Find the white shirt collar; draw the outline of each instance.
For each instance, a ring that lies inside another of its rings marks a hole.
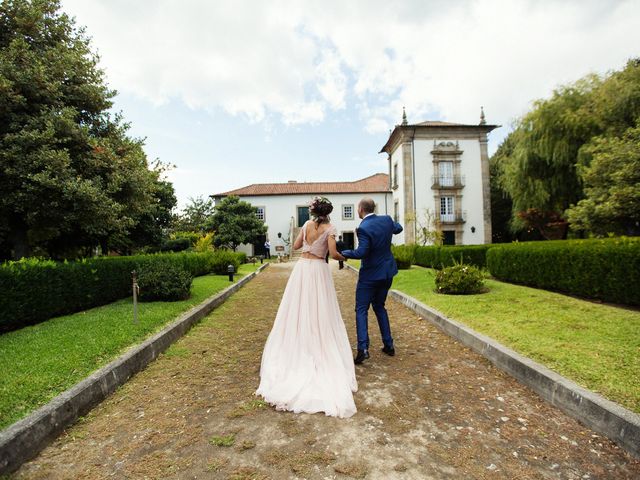
[[[371,212],[373,213],[370,213],[364,216],[363,219],[363,220],[372,215],[375,215],[375,212]]]

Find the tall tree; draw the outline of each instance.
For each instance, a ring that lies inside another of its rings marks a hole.
[[[587,170],[593,159],[594,151],[592,147],[596,139],[620,137],[628,128],[633,128],[640,117],[640,59],[629,60],[623,69],[603,76],[591,75],[555,90],[550,99],[536,101],[532,110],[516,123],[515,128],[503,143],[509,148],[499,149],[494,156],[498,163],[498,176],[492,185],[499,185],[512,201],[511,224],[513,229],[532,228],[531,218],[543,231],[560,229],[567,208],[585,198],[584,177],[578,172]],[[555,219],[548,222],[544,219]]]
[[[497,243],[510,242],[514,237],[511,222],[512,202],[510,197],[501,184],[501,175],[503,167],[503,162],[512,154],[513,148],[513,141],[512,137],[508,137],[498,148],[496,152],[490,159],[490,186],[491,198],[492,242]]]
[[[201,196],[194,198],[189,198],[189,202],[184,209],[174,222],[173,226],[175,231],[188,231],[204,233],[213,231],[213,224],[214,204],[212,198],[205,199]]]
[[[0,163],[3,167],[0,171],[0,223],[8,226],[0,252],[11,250],[15,259],[35,251],[57,257],[71,256],[116,237],[127,237],[153,201],[161,181],[159,172],[149,170],[142,141],[127,137],[128,126],[119,115],[114,116],[109,113],[115,93],[106,86],[103,72],[98,67],[98,57],[91,51],[88,38],[60,8],[59,0],[5,0],[0,5]]]
[[[256,213],[256,209],[249,203],[241,200],[236,196],[230,196],[223,199],[215,208],[215,212],[213,218],[213,227],[215,231],[214,244],[217,246],[223,246],[228,247],[235,251],[239,245],[244,244],[254,243],[259,240],[262,235],[266,234],[267,228],[263,221],[257,218]]]
[[[602,137],[594,140],[589,147],[589,152],[592,158],[590,164],[579,169],[584,183],[586,197],[567,210],[567,215],[574,228],[602,236],[609,234],[630,235],[640,235],[640,125],[626,131],[622,137]]]
[[[555,90],[550,99],[535,102],[534,109],[517,122],[515,130],[511,134],[512,149],[508,161],[504,162],[501,183],[512,199],[515,212],[534,208],[544,211],[562,212],[572,203],[578,200],[582,195],[580,183],[575,170],[580,148],[597,132],[593,119],[580,114],[589,102],[589,95],[600,82],[598,77],[590,76],[572,85]]]

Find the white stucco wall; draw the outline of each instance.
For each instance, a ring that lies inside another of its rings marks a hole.
[[[465,185],[461,192],[462,194],[461,204],[454,207],[466,213],[466,221],[463,227],[462,244],[482,244],[484,238],[483,203],[480,144],[478,140],[472,139],[459,139],[459,147],[462,152],[460,166],[460,174],[465,178]],[[433,151],[434,139],[430,139],[414,139],[412,151],[414,156],[416,216],[420,219],[423,215],[424,209],[428,209],[434,213],[439,212],[440,205],[436,203],[434,196],[435,192],[432,188],[432,178],[434,174]],[[392,172],[394,163],[398,163],[398,188],[392,191],[393,199],[390,210],[393,214],[393,201],[398,201],[400,209],[400,223],[403,223],[405,211],[404,200],[404,189],[402,159],[402,148],[400,144],[391,155],[391,166]],[[393,237],[394,244],[402,244],[406,241],[404,233]],[[434,141],[456,141],[455,138],[448,137],[438,138]],[[475,232],[471,232],[471,227],[475,227]]]
[[[285,244],[278,236],[280,232],[284,238],[289,236],[291,218],[294,218],[295,226],[297,226],[297,206],[306,206],[316,194],[303,195],[275,195],[253,196],[242,196],[241,200],[250,202],[254,207],[265,207],[265,222],[268,228],[267,237],[271,244],[271,255],[276,255],[276,246]],[[350,232],[354,233],[356,244],[355,230],[361,221],[357,215],[357,204],[363,197],[368,196],[374,199],[378,207],[378,214],[393,214],[393,206],[390,194],[381,193],[369,194],[356,193],[358,194],[318,194],[326,197],[332,202],[334,209],[330,216],[332,224],[336,226],[338,233]],[[353,205],[354,218],[350,220],[342,220],[342,205]],[[241,245],[238,250],[244,252],[248,255],[253,255],[253,245]],[[292,243],[296,239],[290,239]],[[285,254],[289,253],[287,248]]]
[[[394,211],[393,209],[394,202],[398,201],[399,212],[398,217],[398,221],[404,228],[404,217],[405,213],[404,200],[404,178],[403,173],[402,152],[402,148],[398,148],[391,154],[392,175],[394,171],[392,166],[397,163],[397,169],[398,175],[397,182],[397,188],[392,190],[392,198],[390,205],[389,214],[393,216]],[[393,236],[393,243],[399,245],[405,243],[405,236],[404,231],[399,234]],[[392,186],[394,180],[392,178]]]
[[[461,165],[460,163],[461,173],[465,178],[465,186],[462,191],[463,195],[462,202],[462,210],[466,212],[466,221],[464,225],[463,244],[467,245],[484,243],[484,211],[482,185],[481,160],[480,144],[478,140],[460,140],[460,147],[463,151]],[[471,232],[471,227],[475,227],[475,232]]]

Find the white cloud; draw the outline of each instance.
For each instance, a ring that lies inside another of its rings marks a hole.
[[[621,67],[627,58],[637,55],[640,42],[640,3],[634,0],[608,1],[549,1],[475,0],[451,2],[414,0],[401,2],[375,1],[273,1],[137,0],[64,0],[63,7],[89,29],[112,87],[159,104],[178,98],[193,109],[222,109],[234,115],[242,115],[252,122],[271,122],[275,116],[286,126],[322,122],[329,111],[356,108],[366,130],[373,133],[384,132],[400,120],[402,106],[406,105],[410,123],[430,119],[477,123],[480,105],[484,105],[488,121],[508,125],[513,118],[525,112],[533,100],[550,94],[551,89],[593,71],[602,72]]]

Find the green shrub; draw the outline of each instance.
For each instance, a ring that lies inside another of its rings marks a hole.
[[[189,298],[192,281],[192,277],[190,273],[181,266],[171,262],[151,262],[140,268],[138,279],[138,285],[140,289],[139,297],[141,301],[177,301]]]
[[[460,263],[462,263],[475,266],[479,268],[486,268],[486,252],[494,246],[490,244],[485,245],[471,245],[449,246],[441,246],[438,255],[438,260],[439,268],[450,266]]]
[[[495,278],[505,281],[617,303],[640,305],[640,238],[621,238],[606,239],[568,240],[537,242],[526,242],[495,246],[487,252],[487,264],[490,272]]]
[[[26,325],[37,323],[59,315],[67,314],[106,304],[131,295],[132,287],[131,272],[135,270],[140,271],[152,263],[157,262],[170,263],[178,266],[190,273],[194,277],[211,273],[226,274],[227,265],[232,263],[237,270],[246,257],[245,255],[227,251],[212,251],[204,253],[183,252],[121,257],[100,257],[71,262],[56,262],[48,260],[26,259],[16,262],[8,262],[0,265],[0,332],[20,328]]]
[[[192,246],[191,242],[189,238],[182,237],[180,238],[171,238],[166,240],[161,246],[160,250],[164,252],[172,251],[175,252],[183,251],[188,249]]]
[[[411,265],[415,263],[415,258],[414,254],[415,250],[415,245],[392,245],[391,249],[397,265],[398,269],[409,269]]]
[[[247,263],[248,261],[247,254],[243,252],[234,252],[234,255],[236,255],[239,263],[242,264]]]
[[[428,268],[432,268],[439,269],[459,263],[463,263],[481,268],[486,268],[486,252],[495,245],[489,244],[485,245],[427,246],[417,246],[415,249],[415,264]]]
[[[190,241],[190,246],[194,246],[199,239],[204,235],[200,232],[188,231],[176,231],[178,232],[173,232],[170,236],[171,239],[177,239],[186,238]]]
[[[436,268],[439,264],[439,256],[440,246],[417,246],[415,250],[415,264],[428,268]]]
[[[215,255],[212,259],[211,268],[212,272],[222,275],[227,274],[227,268],[229,264],[233,265],[236,272],[240,265],[246,262],[246,254],[242,253],[237,253],[230,250],[219,249],[215,251]]]
[[[436,272],[435,283],[437,292],[444,294],[471,294],[480,293],[484,287],[484,278],[482,272],[476,266],[461,264],[457,264],[444,268]]]
[[[197,252],[207,252],[213,250],[213,237],[214,237],[213,233],[209,233],[204,236],[199,238],[194,245],[194,250]]]

